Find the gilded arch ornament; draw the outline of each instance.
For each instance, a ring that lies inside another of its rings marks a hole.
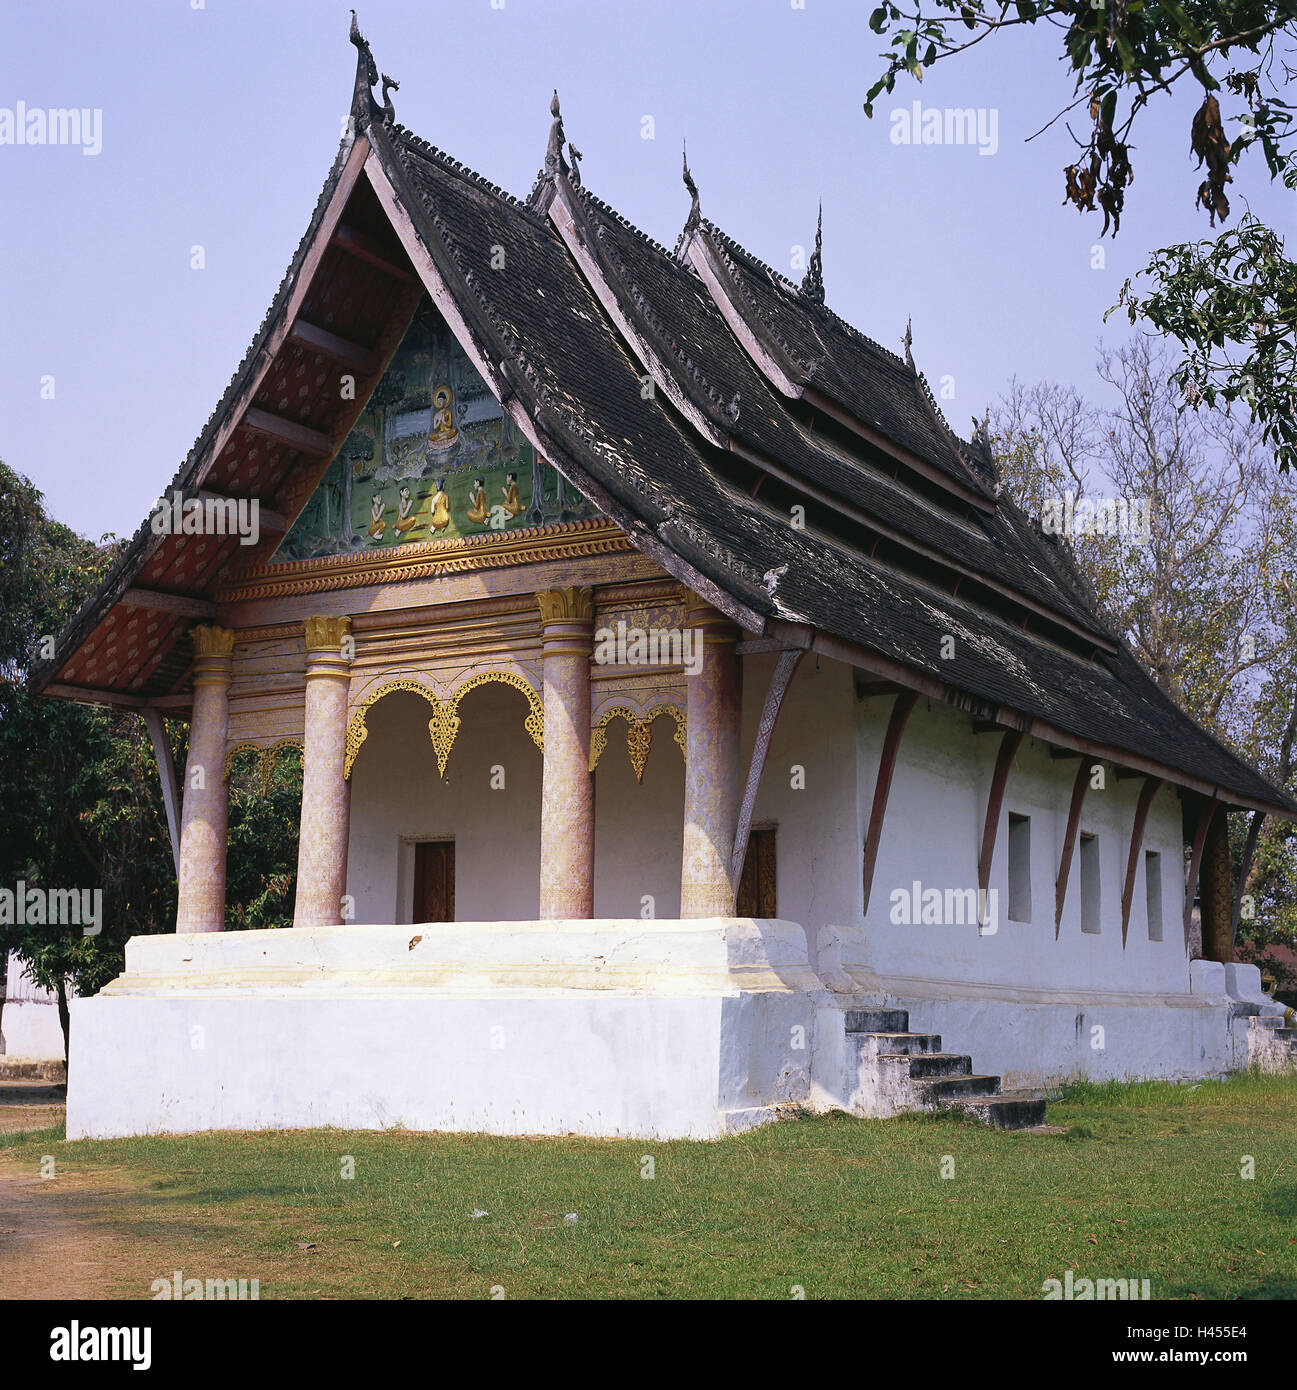
[[[676,726],[673,740],[680,748],[683,758],[686,754],[686,717],[684,711],[674,704],[661,704],[640,715],[630,706],[616,705],[605,710],[592,729],[590,745],[589,771],[594,773],[607,744],[607,729],[613,718],[622,717],[628,724],[627,739],[628,753],[637,782],[641,782],[651,747],[651,724],[658,715],[667,714],[674,719]]]
[[[529,711],[524,723],[524,728],[538,748],[544,752],[544,717],[541,697],[532,685],[521,676],[508,671],[489,671],[476,674],[461,684],[446,700],[442,700],[427,684],[412,677],[398,677],[384,683],[366,697],[350,720],[347,732],[344,777],[349,779],[356,758],[368,734],[366,719],[369,709],[387,694],[403,690],[417,694],[426,699],[433,710],[428,726],[440,776],[444,777],[445,768],[462,721],[457,711],[460,701],[474,689],[492,682],[504,683],[521,691],[528,701]]]
[[[252,741],[243,741],[229,747],[225,755],[223,769],[223,777],[228,783],[232,770],[234,759],[243,752],[255,752],[258,756],[258,771],[261,783],[261,795],[267,796],[278,753],[285,747],[295,747],[304,756],[304,740],[297,738],[284,738],[266,746]]]

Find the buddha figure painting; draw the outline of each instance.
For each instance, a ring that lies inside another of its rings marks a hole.
[[[458,431],[453,422],[453,392],[449,386],[439,385],[432,395],[433,412],[431,428],[427,437],[427,452],[429,456],[442,453],[454,447],[459,435]]]
[[[430,300],[424,300],[348,435],[276,551],[272,563],[308,560],[401,547],[441,544],[465,538],[576,523],[599,515],[541,455],[512,418],[505,413]]]

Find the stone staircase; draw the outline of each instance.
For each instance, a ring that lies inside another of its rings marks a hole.
[[[1044,1123],[1046,1103],[1043,1095],[1033,1092],[1002,1092],[1000,1077],[974,1073],[969,1055],[943,1052],[941,1035],[910,1031],[907,1010],[854,1009],[846,1011],[845,1032],[860,1087],[857,1098],[864,1114],[882,1117],[915,1110],[960,1109],[991,1126],[1006,1129],[1023,1129]]]
[[[1262,1013],[1254,1006],[1238,1005],[1238,1013],[1249,1017],[1248,1063],[1267,1071],[1286,1071],[1297,1070],[1297,1030],[1284,1013]]]

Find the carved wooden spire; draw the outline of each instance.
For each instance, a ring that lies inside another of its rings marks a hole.
[[[825,296],[822,269],[822,202],[817,219],[817,229],[814,249],[810,258],[806,272],[800,287],[802,294],[817,304],[824,304]]]
[[[683,182],[691,197],[691,207],[685,225],[685,235],[699,225],[701,221],[700,203],[698,187],[690,171],[687,160],[687,147],[682,146],[683,152]]]
[[[912,355],[912,319],[907,318],[907,325],[903,341],[905,353],[905,359],[911,370],[916,370],[914,359]]]
[[[374,97],[372,88],[380,82],[380,75],[368,42],[360,32],[356,12],[352,9],[349,40],[357,49],[357,68],[353,96],[352,115],[359,129],[376,117],[389,124],[395,120],[394,107],[389,95],[389,90],[399,90],[399,82],[385,74],[381,74],[382,90],[381,105]]]
[[[560,173],[568,172],[563,156],[564,131],[558,94],[555,88],[550,107],[552,121],[544,168],[545,175],[555,177]]]

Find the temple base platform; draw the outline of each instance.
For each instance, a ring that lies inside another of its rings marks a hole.
[[[69,1139],[203,1131],[332,1127],[707,1139],[765,1122],[810,1097],[815,1013],[829,995],[809,964],[805,934],[798,924],[774,919],[499,922],[338,927],[136,937],[127,946],[125,972],[98,994],[72,1005],[67,1131]]]

